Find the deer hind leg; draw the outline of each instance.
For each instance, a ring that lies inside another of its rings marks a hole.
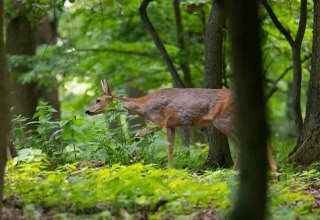
[[[214,126],[227,136],[233,140],[237,145],[239,148],[239,142],[236,133],[236,129],[234,123],[228,118],[218,118],[212,122],[213,126]],[[239,169],[239,164],[240,150],[238,150],[238,154],[233,168],[235,169]]]
[[[272,172],[277,176],[279,175],[278,171],[277,166],[272,155],[272,152],[271,147],[269,143],[267,143],[267,155],[269,164]]]
[[[175,132],[175,128],[169,128],[165,129],[167,130],[167,138],[169,143],[168,144],[168,167],[172,168],[173,166],[173,156],[174,146]]]
[[[223,120],[217,119],[219,120],[215,120],[213,123],[214,126],[221,131],[226,135],[235,141],[238,146],[239,146],[239,142],[236,133],[235,123],[230,123],[230,121],[221,119]],[[276,175],[278,175],[277,168],[276,164],[272,155],[271,147],[267,142],[267,154],[268,162],[270,166],[272,172]],[[240,152],[240,148],[233,168],[235,169],[239,169],[239,164]]]

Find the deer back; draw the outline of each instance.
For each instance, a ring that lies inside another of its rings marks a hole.
[[[201,126],[211,122],[214,118],[226,113],[232,107],[232,94],[230,90],[226,89],[207,89],[197,88],[185,89],[170,88],[166,89],[160,89],[153,93],[149,94],[145,102],[141,104],[140,109],[141,114],[147,119],[163,127],[192,126]]]

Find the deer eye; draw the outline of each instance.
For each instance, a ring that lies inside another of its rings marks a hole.
[[[102,101],[98,99],[96,100],[96,104],[100,103]]]

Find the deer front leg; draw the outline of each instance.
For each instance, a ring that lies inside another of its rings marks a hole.
[[[168,146],[168,167],[172,168],[173,166],[173,154],[174,146],[175,132],[175,128],[166,128],[167,132]]]

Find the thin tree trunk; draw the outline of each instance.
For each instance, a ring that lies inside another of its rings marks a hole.
[[[192,87],[192,81],[191,77],[190,68],[184,57],[187,53],[186,52],[184,39],[183,32],[183,25],[181,17],[180,8],[180,0],[173,0],[173,6],[175,19],[176,31],[177,37],[176,35],[179,51],[181,56],[180,61],[180,66],[183,72],[184,76],[184,81],[185,85],[188,89]],[[177,133],[182,137],[182,141],[184,146],[190,146],[192,142],[191,137],[191,133],[194,129],[186,127],[180,127],[182,128],[177,128]]]
[[[206,27],[205,40],[205,64],[204,87],[213,89],[217,89],[222,88],[223,60],[223,42],[226,25],[227,13],[226,2],[223,0],[214,0],[213,3],[208,23]],[[227,137],[221,132],[217,129],[212,126],[208,126],[203,129],[208,141],[209,145],[209,149],[208,156],[205,162],[204,167],[214,167],[218,166],[223,167],[231,167],[233,163],[231,156]]]
[[[260,41],[260,25],[257,2],[256,0],[243,0],[241,1],[235,0],[230,2],[230,13],[231,35],[233,68],[235,80],[236,108],[237,112],[238,134],[240,142],[240,181],[238,198],[231,216],[231,220],[261,220],[265,219],[267,182],[266,172],[267,152],[266,148],[267,132],[267,127],[265,117],[265,109],[262,82],[263,77]]]
[[[320,25],[319,27],[320,19],[320,0],[314,0],[314,10],[313,33],[313,47],[312,52],[311,71],[308,89],[307,97],[306,116],[302,132],[300,136],[298,144],[294,151],[290,154],[288,158],[288,162],[292,163],[296,163],[302,165],[308,165],[316,161],[320,161],[320,104],[319,100],[320,94]]]
[[[301,108],[301,81],[302,77],[301,56],[301,52],[300,54],[301,48],[296,47],[292,48],[293,71],[293,75],[292,92],[291,91],[292,96],[292,100],[293,114],[295,122],[296,135],[299,137],[301,133],[303,125],[302,113]]]
[[[0,135],[1,133],[0,140],[0,220],[2,219],[3,197],[4,175],[5,171],[5,167],[7,159],[7,148],[9,136],[10,128],[10,117],[9,106],[10,88],[10,84],[9,75],[7,71],[6,58],[4,42],[4,29],[3,31],[4,23],[3,15],[4,11],[4,1],[0,1],[0,95],[0,101],[1,105],[0,112]]]
[[[181,60],[180,61],[180,65],[182,70],[184,74],[184,82],[187,88],[191,88],[192,86],[192,82],[190,68],[187,61],[184,57],[185,57],[187,53],[186,49],[185,44],[183,33],[183,25],[181,17],[180,8],[180,0],[173,0],[173,4],[175,19],[176,28],[177,38],[177,43],[181,54],[183,55]]]
[[[300,11],[300,19],[297,32],[294,40],[290,33],[285,27],[284,27],[278,19],[276,15],[269,4],[268,4],[267,0],[261,0],[262,3],[269,15],[271,19],[276,27],[283,35],[287,40],[291,47],[292,52],[293,72],[293,80],[291,96],[291,103],[293,111],[295,122],[296,136],[299,137],[301,133],[303,124],[301,109],[301,84],[302,70],[301,63],[302,65],[301,56],[301,47],[306,27],[307,19],[307,0],[301,0]]]
[[[285,108],[285,119],[287,122],[286,124],[284,138],[294,139],[296,138],[296,134],[294,118],[292,108],[292,101],[291,99],[287,99],[286,101]],[[286,91],[287,95],[287,97],[289,97],[291,96],[292,88],[292,81],[289,81],[288,80],[287,85],[288,90]]]

